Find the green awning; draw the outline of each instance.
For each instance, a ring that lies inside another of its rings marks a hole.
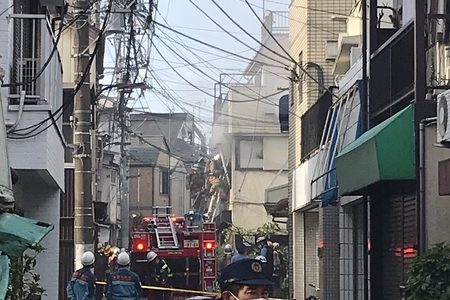
[[[53,225],[22,217],[17,215],[4,212],[5,213],[0,213],[0,251],[10,257],[14,258],[20,256],[27,249],[40,242],[48,233],[54,229]]]
[[[358,194],[362,189],[380,181],[393,180],[415,180],[415,139],[414,106],[411,104],[406,108],[365,133],[341,151],[336,158],[336,171],[339,190],[339,195],[345,195]]]

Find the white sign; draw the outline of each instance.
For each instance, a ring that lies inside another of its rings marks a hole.
[[[184,240],[184,247],[187,248],[198,248],[199,246],[199,240]]]

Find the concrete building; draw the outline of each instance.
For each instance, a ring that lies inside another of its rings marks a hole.
[[[289,34],[290,54],[314,79],[312,79],[296,66],[294,66],[298,75],[293,85],[289,106],[289,178],[290,230],[293,234],[290,246],[290,294],[296,299],[303,299],[314,292],[308,284],[317,284],[321,290],[321,298],[339,299],[339,249],[338,228],[334,223],[338,223],[338,208],[334,206],[320,207],[320,199],[313,193],[312,178],[321,176],[316,167],[321,163],[314,156],[320,146],[323,128],[329,107],[334,100],[335,87],[335,78],[332,73],[338,50],[339,33],[345,31],[347,18],[355,1],[339,1],[335,0],[317,1],[293,0],[290,6],[289,16],[291,20]]]
[[[449,224],[439,214],[448,208],[445,202],[440,201],[450,194],[445,188],[444,182],[448,172],[448,154],[441,144],[446,137],[442,130],[447,121],[433,118],[436,114],[436,101],[446,107],[447,92],[443,92],[442,82],[434,79],[427,83],[417,74],[442,74],[437,77],[445,81],[447,64],[443,62],[442,44],[432,44],[415,50],[414,33],[423,30],[415,21],[414,2],[404,1],[374,5],[375,1],[371,1],[372,7],[369,12],[372,17],[368,24],[371,29],[369,40],[369,109],[367,116],[370,128],[366,133],[362,126],[361,102],[364,98],[361,92],[362,78],[361,10],[360,3],[356,3],[347,21],[348,27],[347,32],[339,35],[337,55],[333,70],[339,90],[335,100],[326,102],[322,97],[317,104],[329,108],[317,113],[319,117],[327,115],[315,125],[323,129],[318,149],[304,161],[294,173],[294,179],[300,178],[300,186],[310,183],[310,188],[305,191],[294,186],[294,207],[312,206],[315,199],[324,207],[333,203],[339,211],[339,221],[328,215],[323,219],[324,225],[319,222],[319,231],[324,240],[319,239],[319,261],[326,253],[331,239],[326,238],[325,231],[339,235],[339,253],[330,258],[339,257],[339,299],[402,299],[401,288],[407,281],[407,270],[412,259],[432,245],[449,239],[439,229]],[[426,48],[432,58],[427,69],[417,63],[426,53]],[[329,267],[326,271],[326,282],[320,280],[320,284],[325,286],[337,278]],[[393,12],[390,19],[379,18],[386,6]],[[314,115],[315,105],[303,116]],[[431,13],[435,13],[441,3],[436,7],[432,5]],[[425,83],[428,87],[426,98],[423,90]],[[322,263],[318,271],[323,274]]]
[[[254,61],[248,65],[242,77],[247,78],[246,82],[225,84],[226,74],[220,80],[219,95],[214,105],[214,120],[211,139],[211,146],[213,154],[222,153],[225,165],[229,166],[231,185],[229,200],[226,211],[231,211],[231,222],[236,226],[250,229],[254,229],[273,220],[265,208],[266,196],[266,189],[274,188],[287,189],[287,134],[281,133],[278,118],[278,102],[281,96],[287,94],[288,82],[287,78],[288,74],[278,56],[261,45],[254,57]],[[284,53],[274,38],[279,42],[284,49],[288,49],[288,23],[287,12],[269,12],[265,14],[264,24],[273,37],[263,27],[261,44],[280,54]],[[281,198],[269,200],[275,202],[285,197],[281,192]]]
[[[62,61],[59,51],[54,51],[56,34],[51,26],[53,18],[59,16],[64,2],[38,1],[7,1],[0,2],[0,37],[2,41],[0,48],[0,63],[5,72],[4,82],[1,90],[8,136],[7,144],[11,166],[19,172],[21,179],[14,187],[17,211],[26,217],[53,224],[55,228],[41,243],[46,249],[37,259],[36,272],[46,275],[41,277],[40,284],[47,290],[41,299],[58,299],[59,240],[60,232],[58,225],[60,212],[60,196],[64,189],[64,152],[65,142],[63,137],[61,119],[49,118],[63,103]]]

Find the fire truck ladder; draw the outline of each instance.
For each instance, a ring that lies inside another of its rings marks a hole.
[[[207,213],[208,217],[207,220],[208,222],[212,222],[214,219],[217,209],[218,203],[220,199],[220,191],[216,190],[210,199],[209,206]]]
[[[176,232],[175,227],[170,215],[168,216],[158,217],[157,224],[157,228],[155,228],[155,232],[156,236],[158,249],[179,249],[179,243]]]
[[[216,215],[218,206],[219,206],[219,202],[221,198],[221,190],[222,189],[218,188],[217,189],[214,193],[210,198],[207,214],[208,216],[207,221],[212,223]],[[229,177],[224,159],[222,152],[220,152],[220,155],[222,164],[222,168],[224,171],[224,175],[220,176],[219,180],[226,180],[228,184],[228,186],[230,186],[230,182]]]

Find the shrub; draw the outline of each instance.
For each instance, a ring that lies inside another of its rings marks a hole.
[[[39,285],[40,278],[40,274],[35,272],[36,260],[37,255],[44,250],[42,246],[38,246],[34,248],[35,255],[33,256],[26,254],[10,262],[10,282],[5,300],[39,300],[46,290]]]
[[[413,260],[407,273],[407,292],[409,300],[439,300],[450,299],[450,246],[443,243],[434,246],[422,254],[415,258]]]

